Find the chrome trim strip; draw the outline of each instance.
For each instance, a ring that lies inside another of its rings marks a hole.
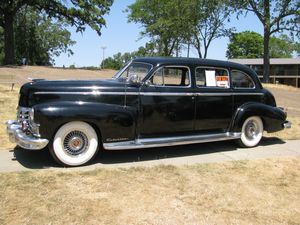
[[[140,92],[140,95],[145,96],[195,96],[195,93],[191,93],[179,92]]]
[[[52,92],[48,91],[50,92],[35,92],[34,94],[53,94],[74,95],[126,95],[133,95],[154,96],[225,96],[246,95],[263,95],[263,93],[262,93],[254,92],[256,93],[244,92],[233,93],[231,92],[223,92],[217,93],[219,92],[209,93],[203,93],[183,92],[105,92],[101,91],[83,92]]]
[[[179,145],[192,144],[210,142],[228,140],[235,139],[239,139],[241,135],[241,133],[237,133],[227,132],[225,133],[213,134],[199,135],[195,135],[176,137],[154,138],[147,138],[139,139],[131,141],[116,142],[110,143],[103,143],[103,145],[104,149],[109,150],[120,150],[135,149],[148,148],[168,146],[174,146]]]
[[[124,94],[131,95],[139,95],[139,92],[107,92],[99,91],[83,92],[52,92],[48,91],[50,92],[36,92],[33,94],[54,94],[71,95],[126,95]]]

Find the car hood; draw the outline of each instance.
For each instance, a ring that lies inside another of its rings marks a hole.
[[[25,84],[21,87],[20,91],[20,95],[19,106],[27,106],[29,101],[35,94],[42,93],[68,93],[66,92],[75,93],[100,91],[108,91],[113,92],[124,91],[126,87],[127,86],[123,80],[113,79],[107,79],[105,80],[35,80],[31,82]]]

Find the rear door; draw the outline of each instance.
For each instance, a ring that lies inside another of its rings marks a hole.
[[[233,98],[232,91],[230,88],[230,79],[228,69],[223,68],[210,67],[202,66],[195,69],[196,87],[197,90],[196,103],[195,130],[199,132],[205,132],[209,133],[214,132],[226,132],[228,128],[231,121],[233,108]]]

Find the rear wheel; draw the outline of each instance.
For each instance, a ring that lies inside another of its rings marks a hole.
[[[59,163],[65,166],[80,166],[85,164],[89,162],[96,154],[98,150],[98,139],[97,134],[93,128],[88,124],[84,122],[78,121],[74,121],[66,124],[59,128],[55,135],[52,145],[50,147],[50,152],[54,159]]]
[[[260,117],[256,116],[253,116],[246,119],[243,124],[241,132],[241,137],[239,141],[238,142],[240,146],[245,147],[253,147],[257,145],[260,141],[262,137],[263,133],[263,123]]]

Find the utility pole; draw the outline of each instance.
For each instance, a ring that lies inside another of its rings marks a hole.
[[[103,56],[102,54],[102,67],[101,65],[102,69],[104,69],[104,65],[105,53],[105,49],[108,47],[104,46],[101,46]]]

